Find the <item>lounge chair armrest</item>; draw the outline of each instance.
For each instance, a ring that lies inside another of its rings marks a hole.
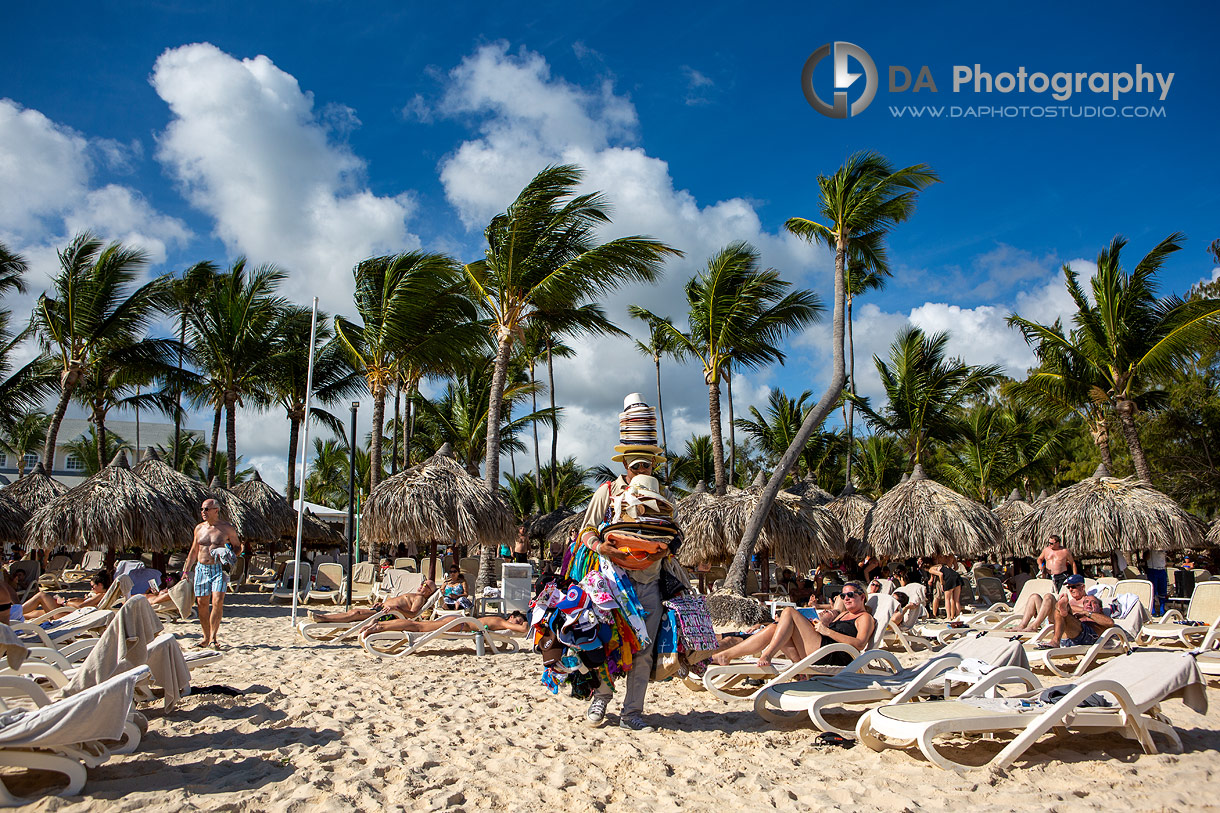
[[[888,651],[880,649],[866,650],[856,657],[846,666],[839,673],[858,673],[875,661],[881,661],[894,672],[900,671],[902,667],[896,655]],[[823,647],[819,652],[828,649]]]
[[[33,679],[13,674],[0,675],[0,695],[11,697],[18,696],[28,697],[39,707],[46,706],[52,702],[44,690]]]
[[[41,645],[52,648],[55,648],[54,642],[40,626],[26,622],[12,622],[8,625],[16,634],[24,633],[36,637]]]
[[[768,685],[787,681],[807,670],[811,665],[825,657],[836,652],[844,652],[857,659],[860,655],[859,651],[849,645],[841,643],[836,643],[821,647],[801,660],[795,662],[777,676],[769,681]]]
[[[50,647],[38,646],[28,648],[27,661],[36,660],[52,664],[62,670],[72,668],[72,662],[60,651]]]
[[[961,697],[986,697],[988,692],[1003,684],[1018,682],[1024,683],[1030,691],[1042,688],[1042,684],[1039,678],[1030,670],[1015,666],[999,667],[990,672],[981,680],[963,693]]]
[[[1169,609],[1158,620],[1159,623],[1181,623],[1185,620],[1183,615],[1178,609]]]
[[[925,687],[941,675],[959,665],[963,658],[955,653],[947,653],[932,658],[911,680],[904,689],[889,702],[894,703],[906,702],[917,698]]]

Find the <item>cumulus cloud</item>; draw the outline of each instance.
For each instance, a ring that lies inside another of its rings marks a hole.
[[[317,109],[312,94],[265,56],[240,60],[205,42],[168,50],[157,59],[150,82],[159,96],[169,105],[173,118],[158,140],[157,157],[180,183],[191,204],[213,217],[217,234],[231,252],[248,256],[255,263],[274,262],[291,272],[284,292],[300,300],[319,294],[330,311],[350,309],[351,269],[358,260],[375,254],[417,248],[420,240],[406,228],[414,206],[409,195],[377,196],[368,189],[364,163],[341,139],[359,124],[355,111],[336,103]]]
[[[536,173],[548,164],[572,163],[586,169],[583,191],[601,191],[612,204],[613,223],[602,231],[605,238],[636,234],[654,235],[686,253],[685,259],[668,261],[663,281],[655,287],[623,290],[604,302],[615,322],[640,335],[643,326],[626,318],[626,304],[636,303],[685,323],[684,284],[712,255],[733,240],[746,240],[760,250],[764,264],[779,269],[784,278],[804,287],[827,290],[829,260],[806,243],[764,225],[751,201],[735,197],[703,204],[671,177],[669,164],[640,147],[640,124],[631,99],[615,90],[612,78],[601,76],[581,85],[553,75],[545,58],[526,49],[511,52],[506,42],[483,46],[449,72],[437,113],[470,122],[477,135],[459,145],[440,163],[441,178],[446,195],[469,230],[477,230],[504,208]],[[612,442],[622,398],[628,391],[654,391],[652,364],[635,351],[630,340],[600,340],[574,344],[580,351],[575,358],[556,361],[559,395],[568,412],[566,428],[561,434],[560,455],[575,454],[587,465],[604,459]],[[690,415],[699,432],[707,433],[706,392],[698,366],[669,364],[666,407]],[[766,381],[771,371],[739,378],[735,394],[739,412],[766,396],[766,389],[747,386],[749,380]]]

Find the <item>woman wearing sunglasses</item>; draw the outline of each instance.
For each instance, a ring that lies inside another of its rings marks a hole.
[[[836,605],[839,609],[818,613],[817,619],[812,621],[794,607],[785,608],[778,621],[745,640],[717,652],[712,661],[724,665],[737,658],[758,654],[758,666],[769,666],[775,654],[781,651],[794,662],[805,657],[825,645],[836,643],[846,644],[859,651],[865,651],[875,629],[875,620],[865,605],[866,595],[862,584],[857,581],[847,581]],[[853,659],[846,653],[839,652],[830,654],[821,663],[833,665],[847,665]]]

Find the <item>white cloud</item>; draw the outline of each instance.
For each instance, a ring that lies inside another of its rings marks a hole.
[[[620,291],[603,301],[612,319],[634,334],[642,334],[642,324],[626,318],[626,304],[638,303],[683,325],[686,311],[683,286],[715,253],[734,240],[747,240],[760,251],[764,264],[778,268],[784,278],[807,287],[827,289],[828,276],[829,260],[806,243],[765,227],[751,201],[736,197],[704,204],[676,183],[666,161],[650,155],[640,145],[639,121],[633,104],[605,76],[581,85],[553,75],[543,56],[525,49],[512,53],[505,42],[482,46],[449,73],[437,113],[473,122],[477,136],[461,144],[441,162],[441,178],[447,196],[468,229],[477,230],[506,206],[536,173],[549,164],[573,163],[586,170],[582,191],[601,191],[612,205],[613,223],[602,232],[605,238],[636,234],[652,235],[685,252],[686,257],[668,262],[660,284]],[[622,397],[632,391],[655,393],[652,362],[636,352],[630,340],[568,340],[579,352],[575,358],[556,361],[558,395],[568,414],[560,439],[560,457],[574,453],[586,466],[605,460],[613,443]],[[667,413],[689,416],[669,433],[672,444],[694,431],[707,434],[707,393],[699,366],[666,361],[664,393]],[[738,413],[766,398],[767,390],[747,383],[768,380],[769,370],[738,379],[735,395]]]
[[[299,300],[320,294],[328,311],[350,310],[351,270],[357,261],[372,254],[417,248],[420,240],[406,229],[414,205],[407,193],[389,197],[375,195],[367,188],[364,163],[340,139],[359,123],[354,111],[336,103],[316,110],[312,94],[301,89],[296,79],[263,55],[241,61],[204,42],[167,50],[156,62],[150,82],[174,115],[158,142],[157,157],[181,183],[189,202],[215,219],[217,234],[231,252],[245,254],[255,263],[274,262],[291,272],[284,293]]]

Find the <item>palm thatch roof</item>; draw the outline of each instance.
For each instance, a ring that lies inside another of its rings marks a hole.
[[[579,530],[585,515],[585,511],[578,511],[555,524],[545,538],[552,550],[556,550],[565,545],[573,533]]]
[[[221,507],[221,519],[231,523],[235,528],[239,537],[247,543],[270,542],[279,537],[259,511],[222,485],[218,477],[214,477],[208,489],[208,496],[217,500]]]
[[[311,547],[327,547],[344,543],[344,536],[329,524],[315,516],[311,510],[305,509],[302,527],[302,543]],[[293,533],[295,538],[295,527]]]
[[[247,482],[236,484],[231,491],[259,512],[267,522],[278,538],[295,538],[297,519],[297,513],[285,497],[263,481],[257,470]]]
[[[1172,499],[1134,476],[1121,479],[1110,477],[1103,464],[1093,476],[1039,501],[1031,512],[1016,525],[1006,546],[1008,553],[1015,555],[1035,555],[1044,546],[1049,535],[1056,533],[1075,556],[1108,554],[1115,551],[1159,550],[1169,551],[1203,547],[1206,524],[1184,510]]]
[[[48,476],[42,462],[38,461],[32,470],[0,492],[4,496],[16,502],[30,512],[48,503],[56,497],[68,492],[69,487]]]
[[[11,543],[15,545],[24,545],[27,536],[25,525],[31,515],[26,508],[15,501],[0,494],[0,543]]]
[[[871,548],[865,541],[865,524],[875,502],[863,494],[859,494],[849,483],[840,494],[824,507],[839,520],[843,528],[847,543],[847,554],[859,561],[871,554]]]
[[[455,541],[470,546],[499,544],[513,538],[515,519],[498,495],[492,493],[482,481],[472,476],[454,458],[446,445],[441,450],[423,462],[381,482],[368,497],[363,509],[360,530],[361,541],[376,544],[418,543]]]
[[[160,457],[153,449],[148,448],[142,459],[132,470],[166,498],[179,502],[194,516],[199,514],[202,502],[211,495],[205,485],[177,471],[162,461]]]
[[[1018,490],[1014,488],[1007,498],[993,510],[1005,528],[1006,533],[1010,533],[1021,519],[1034,510],[1034,506],[1020,498]]]
[[[846,544],[842,527],[833,514],[809,500],[790,493],[779,492],[765,521],[757,543],[757,549],[765,552],[779,563],[804,572],[823,560],[842,557]],[[764,485],[755,485],[720,498],[709,496],[682,508],[676,518],[683,530],[684,540],[677,558],[684,566],[691,567],[704,563],[726,561],[733,557],[746,526],[759,505]]]
[[[534,518],[527,523],[528,536],[532,539],[543,540],[547,539],[558,524],[577,513],[572,509],[565,506]],[[583,516],[583,511],[579,513]]]
[[[27,524],[28,543],[32,548],[49,549],[62,545],[72,550],[138,548],[153,552],[166,552],[188,548],[192,541],[195,521],[182,505],[163,496],[130,470],[125,452],[120,452],[111,463],[94,476],[37,509]]]
[[[1213,521],[1205,537],[1205,541],[1208,546],[1215,547],[1220,547],[1220,519]]]
[[[997,517],[987,507],[927,478],[920,464],[916,464],[908,479],[893,488],[877,501],[865,524],[864,539],[880,557],[899,558],[945,554],[973,557],[979,557],[997,553],[1004,537],[1003,529]]]
[[[818,486],[815,479],[811,475],[798,481],[792,486],[786,489],[786,492],[803,497],[817,505],[825,505],[834,500],[834,496]]]

